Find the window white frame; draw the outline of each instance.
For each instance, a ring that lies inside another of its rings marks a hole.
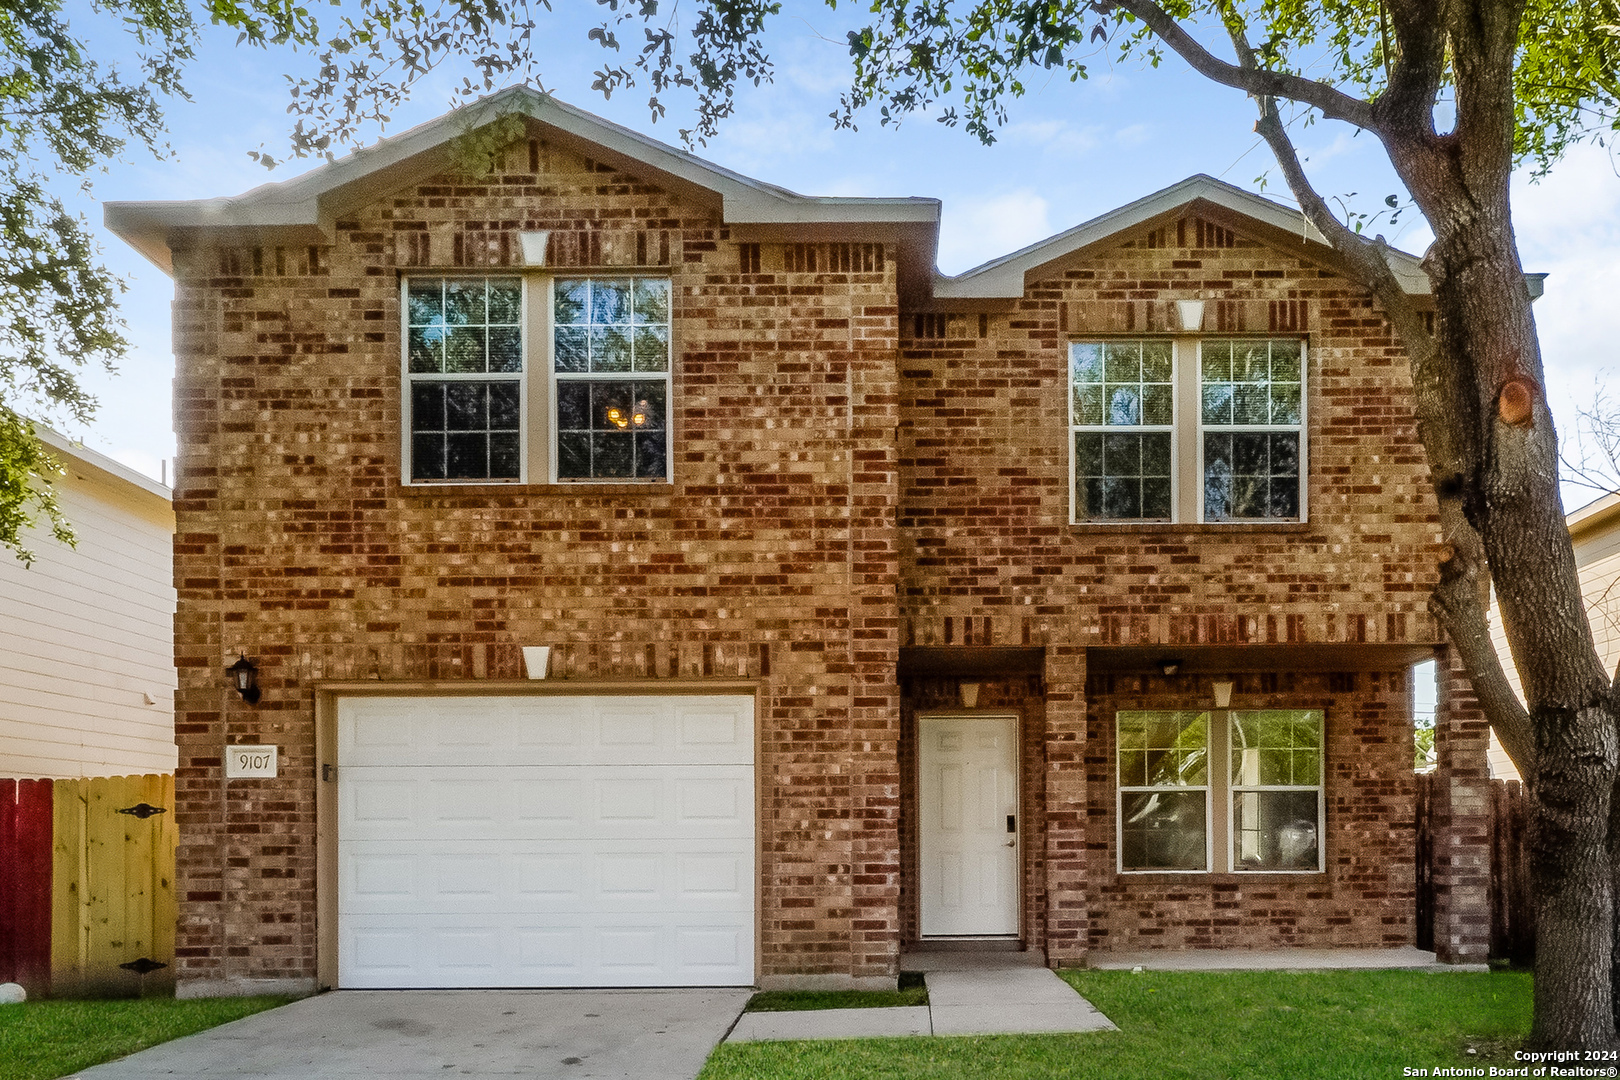
[[[1114,744],[1115,797],[1114,801],[1116,870],[1121,875],[1205,875],[1216,873],[1255,875],[1319,875],[1325,873],[1327,840],[1325,787],[1328,723],[1327,710],[1317,707],[1294,709],[1124,709],[1115,711]],[[1126,867],[1125,862],[1124,826],[1126,797],[1160,791],[1189,792],[1203,790],[1205,803],[1205,865],[1204,869]],[[1243,793],[1273,791],[1315,792],[1316,798],[1316,866],[1301,868],[1243,867],[1237,857],[1236,800]],[[1205,722],[1207,762],[1205,786],[1124,784],[1120,716],[1146,713],[1200,716]],[[1318,738],[1316,783],[1279,785],[1240,784],[1233,781],[1234,746],[1233,730],[1236,718],[1270,712],[1312,713],[1316,716]]]
[[[669,483],[673,474],[675,448],[673,371],[679,354],[674,315],[675,288],[672,276],[593,271],[589,269],[568,272],[491,268],[486,271],[428,269],[400,276],[398,283],[401,387],[400,410],[401,483],[408,487],[510,486],[543,483],[637,485]],[[662,477],[557,478],[558,398],[556,388],[553,288],[557,278],[621,279],[655,277],[670,282],[669,359],[664,372],[603,373],[592,378],[650,381],[661,377],[665,387],[665,469]],[[422,381],[515,382],[519,385],[519,477],[512,478],[413,479],[413,384]],[[428,280],[519,280],[521,288],[520,311],[521,370],[516,373],[450,373],[410,371],[410,282]]]
[[[1207,710],[1185,709],[1118,710],[1115,715],[1115,744],[1114,749],[1115,781],[1116,865],[1121,874],[1208,874],[1215,864],[1214,811],[1214,782],[1216,775],[1213,741],[1215,725],[1214,714]],[[1127,796],[1165,792],[1188,793],[1202,791],[1204,807],[1204,866],[1200,868],[1126,868],[1125,863],[1125,805]],[[1126,784],[1122,766],[1121,716],[1144,714],[1187,716],[1204,723],[1205,781],[1203,785],[1172,785]]]
[[[1284,335],[1235,335],[1230,337],[1190,339],[1187,343],[1195,350],[1190,367],[1191,396],[1196,408],[1189,418],[1195,420],[1196,495],[1197,519],[1201,524],[1209,521],[1205,493],[1205,464],[1206,434],[1239,434],[1250,433],[1283,434],[1294,433],[1298,435],[1298,514],[1294,517],[1227,518],[1214,521],[1218,524],[1249,525],[1308,521],[1309,505],[1309,362],[1310,352],[1307,338]],[[1205,345],[1231,345],[1241,342],[1264,342],[1268,344],[1278,341],[1297,342],[1299,348],[1300,392],[1298,423],[1289,424],[1205,424],[1202,407],[1204,355]]]
[[[1310,348],[1305,335],[1271,334],[1226,335],[1180,334],[1172,335],[1076,335],[1065,340],[1064,347],[1067,433],[1069,521],[1073,525],[1133,526],[1195,523],[1237,527],[1308,522],[1309,518],[1309,444]],[[1228,341],[1286,341],[1299,343],[1301,387],[1299,423],[1291,425],[1204,425],[1202,407],[1203,344]],[[1299,437],[1299,473],[1298,516],[1210,520],[1206,514],[1204,483],[1205,433],[1246,432],[1297,433]],[[1110,518],[1082,516],[1077,492],[1078,468],[1075,438],[1081,432],[1145,433],[1171,431],[1172,479],[1172,514],[1170,518]],[[1165,341],[1171,344],[1173,420],[1172,425],[1119,425],[1081,423],[1076,414],[1076,398],[1072,349],[1075,345]]]
[[[1179,352],[1173,339],[1139,337],[1135,338],[1115,338],[1073,339],[1068,342],[1065,358],[1068,411],[1069,500],[1071,523],[1116,523],[1167,522],[1176,520],[1181,495],[1180,434],[1176,420],[1183,410],[1180,400]],[[1079,512],[1079,464],[1076,449],[1077,436],[1084,434],[1110,434],[1143,435],[1168,433],[1170,444],[1170,517],[1113,518],[1081,516]],[[1167,424],[1133,423],[1114,423],[1109,421],[1109,402],[1104,398],[1101,403],[1102,423],[1090,422],[1077,414],[1074,349],[1094,344],[1101,349],[1121,345],[1142,345],[1166,342],[1170,348],[1170,392],[1171,422]]]
[[[1325,804],[1326,711],[1321,709],[1227,709],[1224,725],[1228,750],[1225,777],[1227,781],[1226,808],[1226,856],[1231,872],[1247,874],[1322,874],[1325,870],[1326,829],[1325,824]],[[1315,843],[1316,849],[1316,866],[1302,868],[1244,867],[1238,857],[1237,800],[1243,793],[1287,792],[1314,793],[1316,797]],[[1235,730],[1240,717],[1270,713],[1302,713],[1315,715],[1318,741],[1315,753],[1317,766],[1314,784],[1241,784],[1232,776],[1237,770],[1239,748]]]
[[[401,401],[400,411],[402,483],[407,486],[439,487],[494,484],[506,486],[527,483],[530,476],[531,441],[530,437],[532,362],[530,354],[531,319],[528,282],[523,275],[514,273],[480,273],[431,272],[401,276],[399,280]],[[520,366],[517,372],[415,372],[411,370],[410,357],[411,318],[409,293],[412,280],[475,281],[516,280],[519,284],[519,344]],[[482,384],[508,382],[517,384],[519,397],[518,433],[519,451],[519,477],[415,479],[414,440],[414,387],[419,383],[443,383],[447,382]]]
[[[674,452],[673,370],[677,355],[674,328],[674,285],[670,275],[600,272],[587,269],[572,273],[559,271],[539,279],[544,293],[544,371],[547,399],[547,432],[548,482],[570,484],[606,483],[639,485],[669,483],[672,475]],[[555,284],[558,280],[615,281],[631,282],[638,280],[665,280],[669,285],[667,360],[663,372],[624,371],[620,372],[558,372],[556,360]],[[565,382],[662,382],[664,386],[664,471],[662,476],[601,477],[562,477],[559,468],[561,453],[558,445],[561,428],[559,384]]]

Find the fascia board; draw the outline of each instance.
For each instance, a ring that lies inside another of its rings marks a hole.
[[[172,513],[172,489],[102,454],[74,441],[50,428],[35,424],[35,434],[62,465],[74,467],[148,508]]]
[[[811,198],[743,176],[524,87],[517,86],[283,182],[263,185],[236,197],[186,201],[112,202],[105,205],[103,218],[110,229],[167,272],[172,272],[171,242],[192,231],[316,230],[329,237],[333,221],[360,204],[441,171],[446,163],[444,147],[458,133],[481,122],[483,116],[522,114],[591,156],[700,201],[717,205],[726,223],[938,224],[939,202],[931,199]]]
[[[1025,294],[1025,275],[1083,248],[1089,247],[1166,215],[1200,198],[1276,228],[1299,233],[1302,241],[1313,242],[1331,251],[1324,236],[1295,210],[1207,176],[1199,174],[1068,230],[953,277],[935,276],[934,296],[941,299],[1012,299]],[[1417,257],[1391,249],[1388,260],[1403,288],[1414,294],[1429,292],[1429,283]]]

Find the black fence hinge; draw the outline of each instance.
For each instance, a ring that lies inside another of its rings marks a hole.
[[[143,976],[153,971],[166,968],[167,964],[155,961],[145,957],[141,957],[133,961],[119,965],[120,969],[129,970]]]
[[[133,806],[116,810],[120,814],[130,815],[142,820],[166,813],[166,808],[158,807],[143,802]]]

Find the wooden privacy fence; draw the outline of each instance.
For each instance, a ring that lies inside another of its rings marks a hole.
[[[34,996],[135,996],[172,993],[176,900],[173,886],[176,840],[172,774],[67,780],[0,780],[0,981],[19,981]]]
[[[1521,781],[1499,779],[1491,781],[1491,802],[1489,832],[1490,860],[1490,958],[1528,967],[1533,961],[1535,920],[1529,874],[1529,797]],[[1433,802],[1438,781],[1436,774],[1416,774],[1416,945],[1423,949],[1434,949],[1434,864],[1436,852],[1433,836]]]

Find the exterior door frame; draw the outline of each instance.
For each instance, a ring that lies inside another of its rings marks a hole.
[[[755,841],[754,920],[754,978],[757,986],[762,974],[766,825],[763,785],[766,771],[762,765],[761,681],[752,679],[678,679],[578,679],[550,683],[522,680],[414,680],[322,681],[315,684],[315,746],[313,776],[316,795],[316,989],[335,989],[338,981],[338,833],[337,772],[339,768],[337,706],[339,698],[362,696],[395,697],[411,696],[448,697],[643,695],[736,695],[754,698]]]
[[[915,734],[916,746],[915,774],[917,815],[916,842],[917,904],[916,908],[917,936],[920,941],[982,938],[1001,940],[1022,940],[1025,936],[1025,809],[1023,799],[1023,718],[1020,711],[1012,710],[973,711],[936,709],[917,713]],[[1010,722],[1012,737],[1012,804],[1017,817],[1013,833],[1013,910],[1014,932],[1007,934],[930,934],[925,919],[922,890],[927,854],[922,821],[924,813],[924,775],[926,748],[926,724],[938,720],[977,720]]]

